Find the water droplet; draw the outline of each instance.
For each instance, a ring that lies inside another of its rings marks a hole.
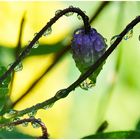
[[[35,116],[37,114],[37,110],[34,110],[28,113],[29,118],[30,117]]]
[[[39,44],[39,41],[35,41],[37,42],[33,45],[33,48],[38,48]]]
[[[125,40],[127,40],[133,36],[133,29],[129,30],[125,36],[122,38]]]
[[[10,63],[7,67],[9,69],[13,64],[14,63]]]
[[[2,91],[7,93],[8,91],[7,90],[8,90],[8,86],[11,80],[11,75],[7,76],[6,79],[3,80],[2,83],[0,84],[1,89],[0,90],[2,90]],[[2,76],[7,71],[7,68],[3,66],[0,66],[0,76]],[[3,88],[3,91],[2,88]],[[11,64],[10,65],[11,66]],[[8,66],[9,67],[9,66]],[[6,88],[7,88],[7,89]],[[7,91],[7,92],[6,92]]]
[[[27,127],[29,123],[27,122],[26,122],[22,123],[23,128],[24,127]]]
[[[34,36],[35,36],[39,33],[35,33]]]
[[[110,45],[112,45],[115,41],[118,37],[119,39],[119,35],[116,35],[112,37],[110,41]]]
[[[107,38],[104,38],[104,40],[107,44]]]
[[[67,90],[66,89],[62,89],[58,91],[55,96],[58,100],[59,99],[66,97],[67,96],[66,92],[67,94]]]
[[[45,32],[43,35],[46,36],[50,34],[51,34],[52,30],[52,28],[50,26]]]
[[[14,68],[15,73],[16,72],[21,71],[23,68],[23,66],[21,62]]]
[[[31,51],[29,48],[26,48],[26,55],[29,55]]]
[[[70,8],[74,8],[71,4],[69,7]]]
[[[40,124],[36,122],[31,122],[32,127],[35,128],[39,128],[40,126]]]
[[[68,17],[73,15],[73,12],[69,12],[64,15]]]
[[[62,10],[57,10],[55,13],[55,15],[59,14]]]
[[[47,110],[53,106],[55,104],[53,103],[50,104],[45,106],[44,105],[43,109]]]
[[[8,131],[12,131],[14,127],[15,126],[7,126],[4,128]]]
[[[83,81],[80,85],[81,88],[85,90],[89,90],[87,89],[94,87],[95,85],[88,77],[87,79]]]
[[[28,43],[28,45],[32,42],[29,40]]]
[[[15,110],[10,110],[9,112],[4,114],[3,117],[6,119],[8,119],[16,115],[17,113],[17,111]]]
[[[82,19],[81,15],[77,14],[77,18],[80,20],[82,20]]]
[[[20,118],[16,117],[18,118],[14,118],[13,121],[16,122],[20,120]]]

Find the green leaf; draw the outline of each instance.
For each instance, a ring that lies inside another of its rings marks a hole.
[[[140,120],[139,120],[136,126],[136,130],[139,131],[140,131]]]
[[[35,138],[34,137],[24,134],[15,130],[11,131],[11,132],[4,130],[0,130],[0,139],[18,139],[16,138],[21,139],[26,139],[24,138],[29,139],[33,138],[31,139]]]
[[[59,51],[64,48],[63,42],[58,42],[58,43],[50,45],[48,44],[40,44],[38,48],[34,49],[32,49],[30,55],[41,55],[45,54],[54,53]]]
[[[115,131],[113,132],[99,133],[92,135],[87,136],[82,139],[135,139],[140,138],[140,131]]]
[[[0,87],[8,87],[9,84],[11,80],[11,76],[10,75],[8,76],[7,77],[2,83],[1,85],[0,83]],[[7,71],[6,67],[2,66],[0,66],[0,76],[1,76]],[[0,93],[1,93],[1,92],[0,91]]]

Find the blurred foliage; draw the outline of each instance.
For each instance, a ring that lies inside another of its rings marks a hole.
[[[140,132],[136,131],[119,131],[117,132],[100,133],[97,133],[97,134],[85,137],[83,138],[86,139],[136,139],[140,138]]]
[[[29,139],[33,139],[34,137],[27,135],[17,131],[18,130],[14,130],[10,132],[5,130],[0,130],[0,139],[6,139],[4,138],[9,139],[20,139],[18,138],[22,139],[26,139],[24,138]]]
[[[140,138],[139,127],[138,121],[140,116],[139,105],[140,107],[140,78],[139,74],[140,66],[140,43],[138,39],[140,25],[137,25],[133,30],[133,37],[127,41],[122,41],[118,48],[107,60],[100,75],[98,77],[96,86],[87,92],[78,88],[69,95],[66,99],[58,101],[52,108],[47,111],[43,110],[39,110],[36,116],[41,119],[46,124],[51,138],[79,138],[83,137],[88,138]],[[36,49],[32,49],[31,53],[23,60],[23,70],[15,73],[14,77],[12,90],[9,96],[13,107],[18,110],[24,109],[43,101],[54,95],[58,90],[68,86],[78,78],[80,74],[75,65],[70,53],[64,53],[62,58],[55,57],[70,43],[72,32],[78,27],[82,25],[82,22],[78,20],[76,16],[68,17],[64,17],[61,19],[52,27],[53,31],[49,38],[43,37],[39,40],[40,46]],[[89,17],[92,17],[102,2],[90,1],[77,1],[51,2],[47,1],[45,2],[0,2],[0,9],[1,7],[0,18],[2,19],[0,27],[0,66],[6,67],[15,60],[15,49],[17,42],[19,27],[22,15],[26,10],[25,26],[21,43],[23,49],[33,37],[35,33],[39,31],[54,15],[55,11],[59,9],[63,9],[71,5],[78,7],[85,11]],[[115,35],[119,34],[124,27],[139,14],[139,8],[140,2],[111,2],[96,18],[91,24],[99,32],[107,39],[108,47],[110,44],[110,39]],[[26,128],[19,126],[17,128],[19,132],[15,131],[9,132],[2,130],[0,133],[0,138],[28,138],[41,135],[41,131],[30,126]],[[6,99],[4,94],[8,94],[8,89],[4,87],[0,87],[0,107],[4,105]],[[106,119],[109,124],[104,133],[99,133],[95,134],[98,126]],[[133,130],[136,128],[137,131],[121,131],[124,130]],[[0,70],[0,76],[2,73]],[[86,135],[94,134],[90,136]]]

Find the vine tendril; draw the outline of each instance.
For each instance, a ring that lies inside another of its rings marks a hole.
[[[2,82],[7,76],[11,74],[12,71],[14,71],[14,69],[25,57],[30,51],[34,45],[45,32],[45,31],[53,25],[58,19],[64,15],[69,12],[73,12],[78,14],[82,17],[84,24],[85,31],[86,35],[90,30],[90,27],[88,15],[87,17],[84,12],[78,8],[72,7],[68,7],[70,8],[67,8],[61,11],[57,14],[51,19],[50,20],[37,34],[29,44],[17,58],[16,60],[11,66],[0,78],[0,83],[2,83]]]

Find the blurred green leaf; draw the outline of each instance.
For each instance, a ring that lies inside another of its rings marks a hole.
[[[63,46],[66,46],[64,42],[62,41],[59,42],[55,44],[40,44],[38,48],[34,49],[32,49],[30,55],[40,55],[52,53],[59,51],[65,47]],[[4,65],[4,61],[3,63],[5,57],[7,57],[11,55],[14,57],[15,48],[9,48],[6,46],[0,46],[0,65]]]
[[[9,90],[8,86],[11,80],[11,76],[10,75],[8,76],[7,77],[0,85],[0,113],[2,113],[2,109],[4,108],[4,105],[6,105],[8,100],[8,95],[7,97]],[[2,66],[0,66],[0,76],[4,74],[2,73],[5,73],[7,71],[6,67]]]
[[[32,49],[30,55],[40,55],[52,53],[59,51],[64,48],[64,46],[63,42],[58,42],[58,43],[50,45],[48,44],[40,44],[38,48],[34,49]]]
[[[34,137],[24,134],[15,130],[11,131],[11,132],[4,130],[0,130],[0,139],[18,139],[16,138],[21,139],[26,139],[24,138],[29,139],[33,138],[31,139],[35,138]]]
[[[136,130],[139,131],[140,131],[140,120],[139,120],[136,126]]]
[[[117,131],[113,132],[109,132],[103,133],[99,133],[92,135],[87,136],[82,139],[108,139],[106,138],[111,139],[135,139],[140,138],[140,131]]]

